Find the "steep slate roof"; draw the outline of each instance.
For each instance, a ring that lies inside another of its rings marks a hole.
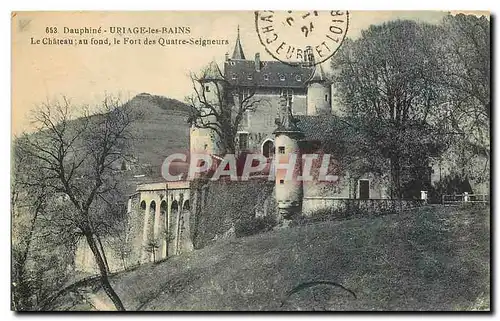
[[[311,76],[314,70],[310,67],[306,67],[303,65],[291,65],[276,61],[260,61],[260,71],[257,71],[255,61],[251,60],[230,60],[225,62],[224,73],[225,78],[231,85],[240,86],[275,87],[276,88],[306,88],[306,82]]]
[[[224,80],[224,77],[220,69],[215,61],[211,61],[204,71],[202,75],[199,80],[208,80],[206,81],[215,80]]]
[[[239,27],[238,25],[237,37],[235,47],[233,52],[232,59],[236,59],[245,60],[245,55],[244,55],[240,39]]]

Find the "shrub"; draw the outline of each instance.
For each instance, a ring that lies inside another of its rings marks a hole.
[[[259,217],[247,218],[239,220],[235,225],[235,231],[236,237],[241,237],[253,235],[264,232],[272,230],[277,223],[274,217],[268,216],[263,217]]]

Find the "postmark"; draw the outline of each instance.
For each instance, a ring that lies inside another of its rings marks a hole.
[[[346,36],[349,25],[349,11],[331,10],[333,11],[255,11],[255,27],[261,43],[269,54],[276,59],[287,64],[295,64],[303,61],[307,61],[314,65],[325,61],[335,54],[342,44]]]

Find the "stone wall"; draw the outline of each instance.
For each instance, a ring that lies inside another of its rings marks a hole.
[[[277,218],[276,203],[274,196],[274,181],[270,181],[263,179],[255,179],[243,182],[241,181],[233,182],[224,180],[214,181],[208,181],[193,188],[191,192],[193,201],[193,210],[191,222],[191,234],[193,238],[195,248],[200,248],[209,244],[218,239],[232,236],[236,224],[242,221],[258,217],[262,217],[271,216]]]

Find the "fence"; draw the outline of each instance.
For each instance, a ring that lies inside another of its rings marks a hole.
[[[462,193],[464,194],[442,195],[442,204],[445,205],[459,205],[465,203],[485,203],[485,204],[490,202],[490,195],[486,194],[472,194]]]

